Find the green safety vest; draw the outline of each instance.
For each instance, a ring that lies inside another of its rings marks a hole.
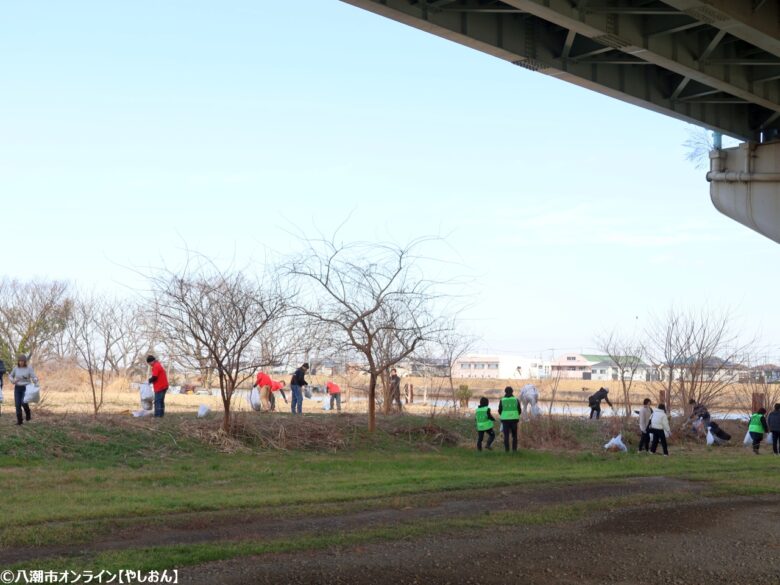
[[[478,431],[484,431],[489,430],[493,428],[493,421],[488,418],[488,413],[489,407],[485,406],[486,407],[478,407],[476,410],[476,426]]]
[[[505,397],[501,399],[501,404],[502,408],[501,419],[503,421],[519,420],[520,416],[518,399],[513,396],[509,397]]]
[[[753,432],[763,434],[765,431],[761,421],[763,415],[755,413],[751,417],[749,427],[749,432]]]

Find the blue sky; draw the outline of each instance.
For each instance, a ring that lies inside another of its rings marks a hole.
[[[530,353],[589,347],[597,334],[615,328],[631,332],[671,306],[732,307],[742,331],[759,334],[771,355],[779,355],[777,245],[721,215],[712,207],[704,174],[685,160],[686,124],[571,86],[332,0],[266,3],[246,0],[219,3],[193,0],[5,2],[0,9],[0,55],[3,77],[0,99],[0,193],[6,223],[2,274],[16,278],[45,277],[69,280],[86,287],[110,290],[143,285],[134,269],[180,263],[184,245],[236,266],[299,249],[295,236],[329,231],[349,217],[345,238],[405,240],[435,233],[447,238],[436,252],[455,262],[458,273],[473,276],[474,302],[464,315],[468,329],[482,337],[485,351]]]

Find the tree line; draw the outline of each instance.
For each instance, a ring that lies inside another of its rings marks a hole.
[[[374,430],[378,388],[383,391],[383,408],[390,410],[388,370],[411,356],[438,355],[451,346],[458,324],[451,282],[436,281],[427,276],[420,252],[427,240],[416,240],[407,245],[375,243],[341,243],[325,238],[307,241],[304,252],[248,271],[221,267],[205,256],[191,253],[182,269],[156,269],[147,275],[148,288],[126,298],[79,290],[67,282],[5,279],[0,282],[0,357],[10,364],[22,353],[39,363],[73,363],[87,373],[95,416],[102,410],[105,386],[114,378],[140,376],[145,372],[145,355],[158,352],[185,372],[196,374],[204,386],[218,385],[223,406],[223,431],[232,432],[234,392],[259,370],[325,357],[345,356],[359,363],[368,375],[369,429]]]

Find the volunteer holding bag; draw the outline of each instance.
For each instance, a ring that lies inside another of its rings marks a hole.
[[[151,376],[147,382],[153,385],[154,395],[154,417],[164,417],[165,403],[165,398],[168,387],[168,381],[166,372],[162,365],[154,356],[149,355],[146,360],[151,369]]]
[[[13,369],[9,375],[9,380],[14,386],[14,396],[17,420],[17,425],[23,425],[23,419],[22,412],[24,409],[25,421],[31,421],[31,413],[29,405],[25,401],[25,395],[28,385],[38,383],[38,379],[33,370],[28,364],[26,355],[20,355],[17,360],[17,365]]]

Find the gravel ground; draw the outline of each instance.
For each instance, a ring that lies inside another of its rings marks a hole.
[[[520,583],[530,585],[607,584],[630,585],[780,585],[780,539],[776,538],[780,501],[776,498],[741,499],[711,500],[600,513],[580,522],[547,526],[509,527],[480,531],[468,536],[446,534],[406,541],[368,545],[328,551],[263,556],[208,564],[180,571],[180,583],[197,585],[262,583],[318,584],[493,584]]]

